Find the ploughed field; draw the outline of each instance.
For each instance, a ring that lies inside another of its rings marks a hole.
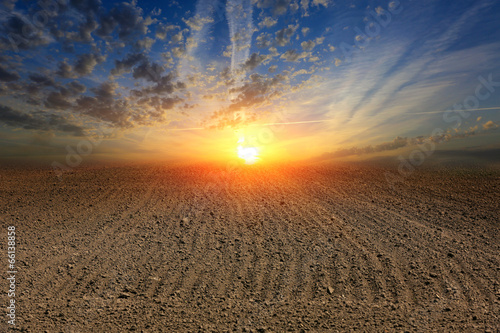
[[[307,166],[254,166],[227,171],[225,167],[207,166],[159,166],[85,167],[66,173],[59,180],[51,170],[7,168],[0,170],[0,214],[3,238],[0,242],[4,255],[1,288],[7,290],[7,225],[16,226],[16,330],[30,332],[284,332],[364,332],[497,332],[500,328],[500,254],[499,215],[500,171],[493,169],[419,169],[402,182],[391,187],[380,167],[323,164]],[[8,299],[3,291],[2,307],[6,308]],[[8,327],[5,315],[0,327]]]

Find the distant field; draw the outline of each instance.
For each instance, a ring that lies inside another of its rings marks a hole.
[[[312,166],[239,168],[229,173],[224,169],[208,166],[177,167],[145,166],[78,168],[59,179],[50,170],[9,168],[0,170],[0,213],[3,236],[9,224],[16,226],[18,271],[17,330],[33,332],[206,332],[241,331],[276,332],[291,331],[329,332],[342,331],[393,332],[497,332],[500,328],[500,171],[493,169],[419,169],[403,181],[390,188],[381,167],[321,164]],[[4,272],[2,268],[1,290],[8,290]],[[2,255],[6,252],[6,240],[0,240]]]

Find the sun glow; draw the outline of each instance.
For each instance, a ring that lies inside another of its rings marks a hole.
[[[238,144],[237,151],[238,157],[244,160],[246,164],[250,165],[255,163],[260,159],[259,156],[259,150],[255,147],[244,146],[245,139],[241,136],[238,141],[239,146]]]

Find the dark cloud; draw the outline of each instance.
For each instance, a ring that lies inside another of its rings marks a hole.
[[[45,107],[60,109],[71,109],[73,106],[72,102],[75,96],[78,96],[82,94],[86,91],[86,87],[78,82],[74,81],[66,85],[58,87],[60,92],[50,92],[47,97],[44,103]]]
[[[105,58],[99,55],[93,54],[83,54],[79,56],[75,63],[74,67],[74,71],[79,74],[83,76],[92,73],[93,70],[95,66],[105,60]]]
[[[423,136],[419,136],[410,138],[398,136],[391,141],[382,143],[377,145],[370,145],[362,147],[355,147],[340,149],[334,152],[325,153],[317,159],[340,158],[349,156],[369,154],[395,150],[401,148],[429,143],[436,144],[454,139],[464,138],[476,135],[481,132],[476,131],[477,128],[471,128],[462,132],[450,133],[442,133],[427,137]],[[485,130],[496,129],[494,128],[483,128]]]
[[[73,7],[82,13],[87,15],[90,14],[96,14],[99,12],[101,5],[101,1],[99,0],[71,0],[70,3]]]
[[[175,106],[175,104],[179,103],[183,101],[184,100],[178,97],[169,97],[167,98],[163,98],[161,99],[162,103],[162,108],[166,110],[171,109]]]
[[[0,122],[10,127],[16,128],[20,128],[28,130],[39,130],[46,131],[55,130],[68,133],[71,133],[76,136],[84,136],[84,128],[74,124],[69,123],[66,119],[58,115],[42,112],[38,112],[31,114],[21,112],[0,104]]]
[[[117,87],[116,83],[106,82],[95,88],[91,89],[95,96],[82,96],[77,99],[73,109],[81,113],[109,123],[116,127],[125,128],[129,128],[133,127],[131,116],[131,111],[130,106],[127,101],[120,98],[120,97],[115,91]]]
[[[290,49],[292,50],[288,50],[283,54],[282,54],[280,58],[285,59],[285,61],[290,62],[296,62],[301,56],[302,55],[295,50],[296,49]]]
[[[102,99],[107,101],[111,101],[115,95],[115,91],[118,86],[116,83],[110,82],[105,82],[95,88],[92,88],[91,91],[94,92],[95,96]]]
[[[45,102],[45,106],[50,108],[57,109],[70,109],[72,106],[71,102],[69,102],[63,94],[59,92],[50,92]]]
[[[10,10],[13,10],[17,1],[18,0],[3,0],[1,2],[0,1],[1,5]]]
[[[175,105],[184,101],[181,97],[173,96],[163,97],[158,95],[164,92],[171,93],[177,89],[180,89],[179,82],[175,83],[173,80],[175,76],[173,74],[162,77],[156,85],[139,90],[131,90],[131,101],[124,99],[116,91],[118,84],[111,82],[106,82],[95,88],[91,89],[94,96],[82,96],[77,99],[73,110],[111,124],[112,126],[120,128],[131,128],[138,124],[143,125],[149,124],[153,121],[157,121],[163,119],[165,110],[173,108]]]
[[[73,71],[73,67],[65,62],[65,61],[58,63],[58,70],[54,73],[57,75],[64,78],[72,78],[76,77],[76,76]]]
[[[394,141],[386,142],[374,146],[370,145],[363,147],[356,147],[346,148],[340,149],[332,153],[328,153],[324,154],[324,157],[344,157],[354,155],[359,155],[372,153],[398,149],[407,146],[411,143],[424,142],[423,137],[418,137],[413,140],[405,137],[399,137],[399,136],[392,140]]]
[[[246,108],[255,107],[281,94],[283,90],[283,82],[287,81],[287,77],[281,74],[278,74],[271,78],[257,74],[250,75],[250,80],[240,87],[229,89],[229,93],[236,93],[237,97],[232,100],[228,108],[217,112],[211,118],[215,118]]]
[[[69,83],[67,87],[71,94],[74,95],[83,93],[86,91],[86,87],[82,84],[76,81],[72,81],[74,82]]]
[[[177,90],[181,90],[186,88],[186,85],[182,82],[176,81],[177,73],[171,72],[163,76],[162,76],[157,80],[155,85],[147,87],[141,90],[133,90],[132,92],[135,96],[139,97],[150,94],[157,94],[161,95],[166,94],[171,94]]]
[[[101,25],[96,32],[99,36],[104,37],[111,35],[116,27],[118,30],[118,34],[119,38],[124,39],[134,35],[144,35],[147,31],[147,27],[153,22],[149,19],[143,19],[143,12],[141,8],[136,6],[134,2],[129,3],[123,2],[111,9],[111,11],[106,15],[102,16],[100,21]]]
[[[152,96],[150,97],[144,97],[138,100],[137,104],[150,107],[155,109],[159,112],[155,113],[150,113],[149,115],[155,118],[161,118],[164,110],[168,110],[174,108],[176,104],[183,102],[183,99],[177,96],[164,98],[157,96]]]
[[[17,14],[11,14],[0,26],[0,39],[3,45],[3,48],[6,48],[15,50],[19,49],[23,50],[35,48],[38,46],[48,44],[50,40],[43,32],[44,31],[31,24],[29,19]]]
[[[277,45],[281,46],[285,46],[290,43],[290,40],[293,35],[298,28],[298,25],[290,25],[286,28],[284,28],[280,30],[275,33],[276,38],[275,39]]]
[[[112,34],[116,27],[118,23],[115,20],[111,15],[106,15],[108,16],[101,16],[100,21],[100,25],[96,32],[97,35],[104,38],[108,37]]]
[[[28,93],[28,95],[32,96],[33,97],[39,93],[42,89],[41,89],[43,86],[36,84],[30,83],[32,84],[25,84],[24,87],[24,91]]]
[[[55,86],[55,81],[51,78],[47,76],[42,74],[34,73],[35,74],[31,74],[28,76],[30,80],[40,85],[45,86]]]
[[[17,73],[13,73],[8,71],[1,65],[0,66],[0,81],[7,82],[15,81],[19,79],[20,77]]]
[[[252,53],[252,55],[247,59],[243,65],[243,68],[246,70],[252,70],[254,69],[267,59],[267,57],[263,55],[261,55],[257,53]]]
[[[86,42],[90,42],[93,41],[92,35],[91,35],[93,31],[95,31],[98,27],[98,23],[93,18],[89,17],[87,17],[86,21],[82,24],[80,25],[79,32],[79,37],[78,41]]]
[[[255,5],[259,8],[272,8],[272,11],[274,15],[282,15],[286,13],[290,5],[291,1],[292,0],[257,0]]]
[[[144,50],[149,51],[154,43],[155,43],[155,40],[151,38],[147,37],[146,37],[139,40],[135,43],[134,48],[137,51],[142,51]]]
[[[147,61],[147,57],[142,53],[132,53],[134,54],[129,54],[122,60],[115,60],[115,68],[112,69],[111,72],[112,75],[118,75],[129,72],[132,68],[133,67],[140,62]]]
[[[147,81],[154,82],[158,82],[162,79],[161,75],[165,70],[163,67],[155,63],[151,64],[149,62],[145,61],[140,65],[135,68],[133,72],[133,77],[136,79],[141,79],[141,78]]]

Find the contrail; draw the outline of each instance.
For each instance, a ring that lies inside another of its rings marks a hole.
[[[264,126],[283,125],[304,124],[311,123],[316,123],[334,121],[338,119],[323,119],[321,120],[315,120],[305,121],[287,122],[270,123],[260,124],[251,124],[250,126],[254,125],[255,126]]]
[[[328,119],[312,120],[306,121],[284,122],[269,123],[259,124],[256,123],[252,124],[247,125],[249,126],[264,126],[287,125],[304,124],[313,123],[317,123],[335,121],[339,120],[337,118],[333,119]],[[400,115],[414,115],[431,114],[435,114],[444,113],[450,110],[442,110],[440,111],[433,111],[414,113],[405,113]],[[500,107],[493,107],[489,108],[483,108],[463,110],[464,111],[471,111],[494,110],[500,110]],[[175,129],[171,129],[169,130],[176,131],[199,130],[207,129],[208,128],[199,127],[195,128]]]
[[[228,21],[231,42],[232,44],[231,69],[232,73],[242,64],[248,59],[253,31],[252,17],[253,11],[251,0],[229,0],[226,5],[226,13]]]
[[[423,112],[413,113],[407,113],[405,114],[411,115],[430,114],[437,114],[447,112],[453,111],[451,112],[456,112],[463,111],[461,112],[473,111],[492,110],[500,110],[500,107],[492,107],[490,108],[480,108],[474,109],[454,110],[450,110],[432,111]]]

